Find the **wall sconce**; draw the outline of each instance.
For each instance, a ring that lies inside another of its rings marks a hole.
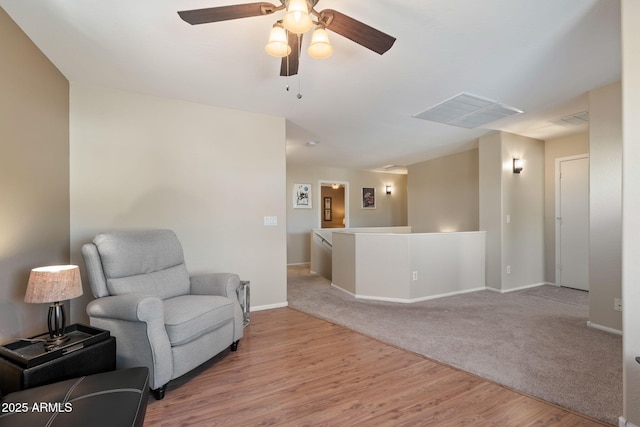
[[[389,195],[392,193],[392,186],[390,185],[386,185],[386,194]]]
[[[523,160],[515,158],[513,160],[513,173],[519,174],[523,170],[524,164],[524,160]]]

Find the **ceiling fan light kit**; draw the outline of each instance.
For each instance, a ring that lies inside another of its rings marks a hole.
[[[333,48],[330,43],[327,31],[323,27],[319,26],[313,31],[311,42],[309,46],[307,51],[310,56],[315,59],[325,59],[331,56],[333,52]]]
[[[296,34],[302,34],[310,30],[313,25],[313,21],[309,14],[309,6],[306,0],[289,0],[287,7],[287,12],[283,20],[284,27],[289,31]]]
[[[288,44],[287,40],[287,36],[285,28],[280,23],[276,23],[272,27],[268,43],[265,47],[266,52],[272,56],[277,57],[284,57],[288,56],[291,52],[291,48]]]
[[[319,0],[281,0],[279,6],[266,2],[261,2],[183,11],[179,11],[178,15],[186,22],[193,25],[258,16],[269,15],[286,8],[286,13],[283,19],[275,24],[271,30],[270,37],[265,49],[270,55],[282,58],[280,76],[291,76],[298,73],[299,58],[302,35],[316,25],[307,53],[313,58],[318,59],[328,58],[333,52],[326,30],[330,30],[356,43],[381,55],[392,47],[396,39],[391,36],[339,12],[328,8],[317,13],[315,7]],[[312,15],[316,17],[317,21],[313,20]]]

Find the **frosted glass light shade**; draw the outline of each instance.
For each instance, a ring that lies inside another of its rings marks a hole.
[[[288,5],[287,12],[283,20],[284,27],[291,32],[297,34],[301,34],[309,30],[313,26],[313,22],[309,14],[309,8],[306,0],[290,0]]]
[[[323,28],[319,27],[313,32],[311,42],[307,51],[310,56],[315,59],[323,59],[327,58],[331,56],[333,52],[333,48],[330,44],[327,31]]]
[[[268,54],[275,57],[285,57],[289,55],[292,50],[288,44],[286,30],[281,26],[276,24],[272,28],[270,34],[269,40],[265,47]]]

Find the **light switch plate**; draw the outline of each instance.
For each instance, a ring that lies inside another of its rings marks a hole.
[[[264,226],[277,226],[277,216],[265,216],[264,219]]]

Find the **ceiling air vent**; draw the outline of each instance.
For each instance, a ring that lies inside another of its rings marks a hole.
[[[461,93],[432,107],[425,111],[412,117],[425,120],[443,123],[464,128],[472,129],[509,116],[523,113],[523,111],[513,107],[499,103],[498,102],[467,93]]]
[[[552,123],[558,125],[567,127],[588,124],[589,120],[589,115],[587,111],[581,112],[562,117],[562,118],[550,121]]]

